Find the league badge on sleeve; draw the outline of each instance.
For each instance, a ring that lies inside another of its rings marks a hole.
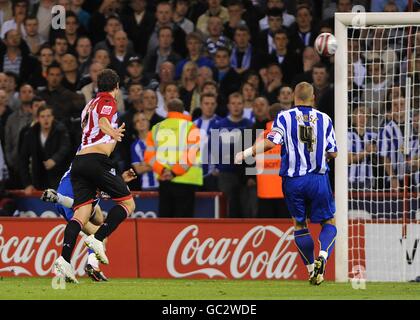
[[[112,106],[103,106],[100,113],[103,115],[111,115],[113,108]]]

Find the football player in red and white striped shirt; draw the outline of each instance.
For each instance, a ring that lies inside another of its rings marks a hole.
[[[85,244],[94,251],[98,259],[104,264],[108,264],[102,241],[112,233],[135,209],[135,204],[130,191],[121,176],[117,174],[110,157],[116,145],[124,137],[125,123],[118,128],[117,119],[117,109],[116,98],[119,88],[119,77],[113,70],[105,69],[98,76],[98,96],[87,104],[82,114],[82,125],[83,131],[81,149],[73,160],[71,172],[71,179],[74,195],[74,202],[73,206],[74,216],[69,222],[65,230],[62,254],[56,261],[54,265],[56,273],[64,276],[68,281],[77,283],[70,260],[79,232],[89,220],[92,209],[92,204],[96,198],[97,189],[105,192],[117,203],[109,212],[105,221],[95,234],[85,238]]]

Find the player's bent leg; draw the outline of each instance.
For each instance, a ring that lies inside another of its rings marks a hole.
[[[314,272],[314,242],[311,236],[305,220],[299,221],[293,217],[294,225],[294,238],[296,246],[305,265],[306,265],[309,275],[309,280],[311,284],[313,280],[312,280]]]
[[[89,222],[91,222],[91,223],[99,228],[104,222],[104,218],[103,213],[99,205],[97,205],[94,209],[95,211],[92,217],[90,218]],[[96,231],[92,233],[92,234],[96,233]]]
[[[73,268],[70,263],[72,253],[74,249],[76,242],[78,236],[80,232],[89,219],[90,214],[92,205],[88,204],[77,209],[72,219],[68,223],[64,232],[64,238],[62,252],[61,256],[55,261],[54,266],[54,270],[56,274],[62,274],[66,280],[72,282],[77,283]]]
[[[109,211],[108,215],[103,224],[95,234],[95,238],[100,241],[111,235],[116,229],[119,225],[121,223],[129,216],[133,213],[135,208],[135,204],[133,198],[130,196],[125,199],[120,201]]]
[[[324,280],[324,276],[328,259],[332,252],[335,244],[336,234],[337,236],[337,230],[335,224],[335,219],[333,218],[321,222],[322,228],[319,236],[320,248],[319,257],[316,259],[314,272],[315,282],[316,285],[320,285]]]

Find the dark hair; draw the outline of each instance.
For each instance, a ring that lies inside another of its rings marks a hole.
[[[52,107],[48,105],[43,105],[39,107],[37,111],[37,117],[39,117],[41,112],[48,110],[52,110],[51,111],[54,116],[54,111]]]
[[[308,11],[311,15],[312,17],[312,10],[310,6],[306,4],[300,4],[302,5],[298,5],[296,9],[296,14],[294,15],[297,15],[298,11],[302,10],[303,9],[309,10]]]
[[[27,21],[30,20],[36,20],[38,21],[37,17],[34,15],[30,15],[28,16],[24,19],[24,23],[25,25]]]
[[[312,70],[316,68],[322,68],[326,70],[328,74],[328,69],[326,65],[324,63],[320,62],[319,62],[315,64],[314,63]]]
[[[249,34],[250,34],[250,28],[249,30],[248,26],[244,25],[239,25],[239,26],[235,28],[235,35],[237,31],[241,31],[246,32]]]
[[[66,15],[65,19],[66,19],[70,17],[74,17],[76,20],[77,24],[79,24],[79,19],[77,15],[72,11],[66,11]]]
[[[19,75],[11,71],[7,71],[3,73],[8,77],[13,77],[15,81],[16,85],[18,85],[19,81]]]
[[[202,94],[200,97],[200,102],[201,102],[205,99],[203,98],[211,97],[209,98],[214,98],[217,103],[217,96],[215,94],[211,93],[204,93],[206,94]]]
[[[282,29],[282,28],[274,32],[273,38],[274,37],[278,34],[285,34],[287,38],[289,38],[288,34],[285,29]]]
[[[77,46],[81,40],[86,39],[90,41],[90,42],[92,46],[92,40],[90,39],[91,38],[85,35],[81,35],[83,36],[78,37],[75,44]]]
[[[118,20],[119,23],[121,23],[121,18],[120,20],[119,16],[114,14],[115,15],[112,15],[106,18],[106,20],[104,26],[105,26],[109,21],[115,19],[113,20]]]
[[[267,12],[267,16],[270,17],[283,17],[283,11],[279,8],[275,7],[275,8],[268,9]]]
[[[28,13],[29,9],[29,1],[27,0],[13,0],[12,5],[12,14],[15,15],[15,10],[18,3],[25,3],[27,10]]]
[[[229,50],[230,49],[224,46],[220,46],[222,47],[218,47],[216,50],[216,54],[219,50],[220,51],[226,52],[229,56],[231,55],[231,51]]]
[[[104,69],[98,76],[97,83],[99,92],[110,92],[118,88],[118,85],[120,81],[120,79],[118,75],[114,70],[110,69]]]
[[[68,41],[66,37],[64,37],[66,36],[62,34],[58,34],[54,39],[53,41],[53,45],[57,45],[56,44],[57,39],[65,40],[68,46]]]
[[[241,0],[229,0],[227,3],[226,7],[235,6],[239,6],[244,7],[243,1]]]
[[[60,65],[59,65],[55,60],[52,64],[47,67],[47,74],[49,74],[50,70],[53,69],[60,69],[61,74],[62,72],[62,70]]]
[[[37,102],[45,101],[44,99],[37,95],[32,99],[31,105],[32,104],[33,104]]]
[[[159,28],[158,33],[158,38],[160,35],[161,31],[166,30],[170,30],[172,36],[173,38],[173,31],[171,27],[167,26],[163,26]]]
[[[170,100],[167,105],[167,108],[169,112],[178,112],[182,113],[184,110],[184,104],[182,101],[182,100],[176,98],[171,100]]]
[[[45,43],[40,46],[39,53],[40,54],[42,50],[47,49],[45,48],[49,49],[54,52],[54,51],[51,46],[47,41],[46,43]]]
[[[136,86],[141,86],[143,89],[144,87],[141,82],[137,81],[133,81],[131,80],[127,83],[126,87],[128,91],[129,91],[131,87]]]

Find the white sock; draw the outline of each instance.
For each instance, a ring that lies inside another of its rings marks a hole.
[[[57,202],[61,205],[67,208],[72,208],[74,201],[72,198],[66,196],[60,195],[62,194],[57,193],[57,198],[58,196]]]
[[[92,265],[93,268],[98,269],[99,269],[99,262],[94,253],[90,253],[92,254],[89,254],[88,259],[88,264]]]
[[[323,257],[326,261],[328,258],[328,252],[320,250],[322,251],[319,252],[319,256]]]
[[[314,270],[314,264],[308,264],[310,265],[306,265],[308,272],[310,275]]]

